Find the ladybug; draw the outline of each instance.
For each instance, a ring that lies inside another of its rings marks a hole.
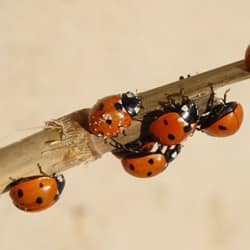
[[[246,51],[245,56],[245,63],[248,70],[250,70],[250,45],[249,45]]]
[[[29,211],[31,212],[40,211],[50,207],[58,200],[61,193],[65,185],[65,180],[63,175],[57,175],[53,174],[52,176],[47,175],[41,171],[40,165],[39,167],[40,171],[42,175],[28,177],[26,178],[22,178],[11,183],[10,193],[9,194],[15,206],[20,209],[24,211]]]
[[[215,95],[212,89],[212,93],[210,96],[208,103],[206,112],[200,117],[199,122],[199,130],[201,130],[207,134],[211,136],[220,137],[224,137],[229,136],[237,132],[241,125],[243,118],[243,108],[241,104],[237,102],[231,101],[233,102],[226,102],[226,95],[228,91],[226,91],[224,95],[224,99],[218,104],[214,105],[214,97]]]
[[[164,147],[155,151],[156,147],[154,141],[146,144],[137,152],[122,152],[125,154],[118,154],[118,158],[121,158],[121,162],[125,170],[130,174],[134,176],[143,178],[150,177],[154,176],[160,173],[167,168],[169,162],[173,161],[180,152],[181,148],[180,144],[176,145],[166,148]]]
[[[102,98],[93,106],[89,113],[88,120],[88,124],[90,132],[98,136],[102,136],[106,138],[109,137],[117,137],[120,133],[124,133],[124,129],[131,125],[132,117],[138,114],[141,107],[141,97],[136,95],[131,92],[127,92],[120,95],[114,95]]]
[[[169,146],[179,144],[185,139],[189,136],[193,134],[197,126],[198,118],[198,111],[196,106],[194,102],[186,98],[187,99],[183,99],[181,104],[174,104],[166,107],[162,115],[157,116],[155,120],[153,120],[149,126],[149,131],[151,134],[160,144]]]

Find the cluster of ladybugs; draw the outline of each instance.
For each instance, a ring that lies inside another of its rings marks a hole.
[[[106,97],[98,101],[89,112],[88,124],[90,132],[98,136],[104,137],[105,141],[112,143],[114,147],[113,153],[120,159],[125,170],[130,174],[137,177],[149,177],[157,175],[165,169],[171,161],[173,161],[180,152],[181,148],[181,143],[196,130],[201,130],[212,136],[217,136],[221,137],[230,135],[236,132],[239,128],[241,124],[243,116],[243,111],[242,107],[238,102],[226,102],[226,93],[219,103],[214,102],[214,92],[212,91],[205,113],[198,115],[198,111],[194,102],[187,97],[181,95],[181,101],[177,102],[171,98],[164,104],[162,109],[151,112],[145,116],[142,122],[142,136],[137,140],[125,145],[116,142],[115,137],[121,134],[125,134],[125,129],[130,126],[133,117],[137,115],[142,107],[142,99],[131,92],[127,92],[121,95],[115,95]],[[15,206],[24,211],[39,211],[47,208],[53,205],[58,199],[64,187],[65,183],[63,175],[48,175],[42,171],[42,167],[38,164],[41,175],[21,179],[13,181],[10,185],[10,195]]]
[[[194,102],[183,96],[181,102],[175,102],[171,97],[161,110],[156,110],[145,116],[142,126],[142,134],[141,138],[131,143],[124,145],[117,143],[113,138],[121,134],[125,134],[125,129],[130,126],[133,117],[137,115],[142,107],[142,99],[138,96],[130,92],[119,95],[108,96],[98,101],[90,111],[88,121],[89,128],[90,132],[98,136],[103,136],[105,140],[111,139],[115,148],[113,152],[121,161],[123,166],[127,172],[136,177],[148,177],[156,175],[163,171],[171,161],[173,161],[180,152],[181,148],[181,143],[196,130],[200,130],[212,136],[222,137],[232,135],[240,128],[243,117],[243,110],[241,105],[236,102],[226,102],[226,92],[223,99],[216,104],[214,100],[215,95],[213,89],[208,102],[206,111],[200,115]],[[42,171],[42,167],[38,164],[40,175],[14,180],[10,185],[10,195],[15,206],[24,211],[40,211],[53,205],[59,198],[65,184],[64,175],[48,175]],[[245,59],[245,63],[248,70],[250,70],[250,46],[246,49]]]
[[[193,134],[195,130],[199,130],[203,131],[209,135],[221,137],[232,135],[238,130],[242,122],[243,116],[243,110],[241,105],[236,102],[226,102],[226,92],[224,98],[215,103],[215,95],[212,87],[211,94],[207,104],[207,110],[199,116],[196,104],[186,96],[181,95],[181,101],[177,102],[171,97],[163,106],[161,110],[156,110],[144,116],[142,123],[142,136],[137,140],[131,143],[124,145],[117,143],[114,138],[120,134],[125,134],[124,131],[131,123],[134,116],[136,116],[142,107],[142,99],[138,96],[130,92],[125,93],[121,95],[108,96],[98,101],[89,112],[89,129],[93,134],[104,137],[106,141],[109,139],[115,148],[113,152],[121,161],[124,168],[129,174],[138,177],[149,177],[157,175],[165,169],[170,162],[174,160],[181,150],[181,143],[189,136]]]

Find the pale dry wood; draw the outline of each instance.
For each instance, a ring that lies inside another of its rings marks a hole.
[[[0,149],[0,192],[6,191],[6,187],[11,181],[10,177],[16,179],[28,176],[39,174],[37,164],[40,164],[45,172],[49,174],[63,171],[71,167],[81,163],[85,165],[91,161],[95,160],[105,153],[113,149],[110,145],[104,143],[103,139],[90,134],[87,129],[87,121],[88,109],[84,109],[47,123],[43,130],[20,141]],[[239,81],[250,78],[250,72],[246,69],[244,61],[242,60],[201,74],[147,91],[138,94],[142,96],[144,109],[143,108],[137,118],[140,119],[148,112],[160,107],[159,103],[166,100],[167,95],[176,93],[183,89],[185,94],[196,102],[200,111],[204,109],[207,98],[210,93],[210,87],[211,83],[215,89]],[[122,143],[126,143],[140,137],[140,121],[133,121],[132,125],[126,130],[127,136],[121,136],[117,139]]]

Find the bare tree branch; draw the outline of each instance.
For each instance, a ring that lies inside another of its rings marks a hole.
[[[81,163],[86,164],[97,159],[104,153],[112,150],[111,146],[104,143],[103,139],[95,136],[89,133],[87,123],[88,109],[83,109],[60,118],[53,121],[47,122],[43,130],[20,141],[0,149],[0,192],[4,191],[7,185],[11,182],[10,177],[16,179],[28,176],[39,174],[37,163],[41,165],[46,173],[51,174],[55,172],[60,172]],[[207,98],[210,93],[210,87],[211,83],[215,89],[239,81],[250,78],[250,72],[246,70],[245,62],[242,60],[183,80],[178,81],[153,89],[138,94],[142,96],[144,109],[138,114],[138,119],[142,118],[146,113],[155,109],[159,108],[159,102],[165,101],[167,95],[179,92],[182,88],[185,94],[196,102],[200,111],[204,109]],[[134,120],[131,125],[126,131],[127,136],[121,136],[117,139],[124,144],[139,137],[141,122]]]

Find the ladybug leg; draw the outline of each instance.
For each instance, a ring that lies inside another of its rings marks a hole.
[[[113,138],[110,139],[113,141],[108,143],[113,147],[118,150],[124,151],[125,152],[138,153],[138,151],[128,148],[127,146],[120,143]]]
[[[182,88],[180,88],[179,96],[180,96],[182,100],[182,105],[185,101],[186,102],[190,101],[190,99],[188,95],[185,95],[185,90],[182,86]],[[191,77],[192,76],[188,75],[187,78]]]
[[[122,124],[118,124],[119,134],[124,134],[122,135],[126,136],[125,129]]]
[[[180,91],[180,95],[182,99],[182,103],[189,101],[190,101],[189,97],[188,96],[184,94],[184,88],[181,88]]]
[[[180,88],[178,95],[182,97],[185,96],[184,93],[184,88],[182,88],[184,87]]]
[[[43,171],[41,166],[40,163],[37,163],[37,166],[39,170],[40,174],[45,175],[43,176],[48,176],[48,174]]]
[[[227,89],[224,94],[223,100],[224,104],[226,103],[227,95],[230,90],[231,89]]]
[[[179,99],[181,100],[178,100],[182,102],[181,103],[185,102],[190,100],[188,96],[184,94],[185,91],[183,87],[181,88],[180,88],[179,92],[172,95],[171,95],[172,97],[175,96]],[[177,105],[176,102],[174,103],[175,107]],[[181,105],[180,102],[179,105]]]
[[[136,89],[135,94],[136,92],[136,96],[138,96],[138,100],[139,99],[141,103],[140,108],[143,109],[144,109],[144,106],[142,104],[143,97],[138,95],[138,89]]]
[[[167,95],[167,102],[165,104],[166,106],[170,106],[171,108],[175,108],[176,104],[176,102],[174,98],[174,94],[169,94],[171,95]]]
[[[206,109],[205,113],[206,112],[210,111],[213,107],[214,106],[214,102],[215,94],[214,89],[212,85],[208,86],[210,87],[211,93],[208,100]]]
[[[118,149],[122,149],[123,151],[126,147],[122,144],[117,141],[113,138],[111,138],[109,139],[113,142],[109,142],[109,146],[110,145],[115,148]]]

